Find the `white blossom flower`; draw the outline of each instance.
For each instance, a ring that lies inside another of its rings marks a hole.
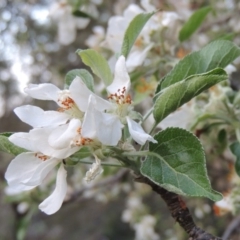
[[[52,100],[56,102],[59,106],[60,108],[59,110],[68,114],[72,117],[75,117],[80,119],[82,118],[84,114],[83,114],[87,100],[80,105],[80,106],[76,104],[76,100],[78,100],[78,96],[71,94],[77,90],[75,89],[81,87],[80,83],[75,81],[70,84],[69,89],[61,90],[56,86],[52,84],[48,83],[40,84],[39,85],[35,84],[29,84],[24,90],[27,94],[33,98],[41,100]],[[81,98],[82,100],[85,98]],[[41,115],[38,116],[41,117]]]
[[[229,212],[234,212],[234,207],[233,202],[230,195],[231,194],[224,196],[225,197],[221,200],[213,204],[215,205],[213,207],[215,215],[220,216],[225,214]]]
[[[143,11],[138,5],[134,4],[130,4],[127,9],[126,8],[122,16],[114,16],[109,19],[108,24],[108,28],[107,30],[105,42],[104,41],[103,46],[105,46],[112,50],[115,53],[119,53],[121,50],[121,48],[125,31],[127,28],[129,24],[135,16],[143,12]]]
[[[97,26],[93,27],[93,34],[88,37],[85,42],[86,45],[90,48],[98,48],[100,44],[104,38],[105,34],[105,31],[103,27],[101,26]]]
[[[58,26],[58,40],[61,44],[66,45],[68,45],[72,43],[76,38],[76,33],[77,29],[85,29],[89,23],[90,22],[90,18],[79,17],[75,17],[72,13],[73,10],[71,6],[64,0],[60,1],[60,2],[52,4],[51,8],[50,9],[50,16],[57,22]],[[96,18],[98,17],[98,12],[96,7],[95,4],[99,4],[102,2],[100,1],[92,1],[92,4],[90,1],[87,5],[83,5],[78,9]]]
[[[92,120],[88,121],[84,121],[83,126],[86,124],[89,125],[87,129],[91,129],[90,125],[95,127],[94,128],[98,132],[94,133],[101,142],[107,145],[116,145],[121,137],[121,130],[125,124],[127,124],[131,135],[134,140],[135,141],[140,144],[144,144],[148,140],[153,142],[157,142],[151,136],[144,132],[141,126],[130,118],[131,113],[132,109],[132,102],[131,98],[129,94],[130,84],[130,78],[127,72],[124,56],[120,56],[116,64],[115,69],[114,79],[111,85],[107,86],[107,90],[109,94],[108,101],[100,98],[88,89],[80,78],[76,77],[73,82],[77,81],[81,81],[82,87],[77,89],[78,93],[76,93],[76,96],[83,96],[78,98],[79,104],[85,102],[88,97],[89,101],[88,104],[83,105],[88,109],[85,116],[90,115],[92,116],[87,118]],[[83,130],[83,136],[91,138],[90,132],[85,134]]]
[[[165,129],[169,127],[178,127],[182,128],[187,129],[190,127],[190,123],[194,122],[195,112],[193,107],[193,103],[194,102],[190,101],[179,108],[174,112],[169,115],[163,120],[160,122],[159,126],[163,129]]]
[[[156,220],[153,216],[149,215],[147,215],[143,217],[139,223],[134,224],[134,228],[136,232],[135,239],[136,240],[159,240],[160,238],[158,234],[154,231],[154,225],[156,224]]]
[[[109,59],[109,63],[110,67],[114,66],[116,59],[116,55],[120,53],[125,33],[130,23],[138,14],[143,13],[148,13],[156,11],[156,12],[147,22],[141,31],[132,48],[129,54],[129,60],[126,61],[127,68],[129,72],[133,71],[138,67],[147,63],[145,60],[148,54],[153,47],[156,46],[156,43],[152,38],[154,31],[163,36],[162,30],[166,36],[165,31],[167,28],[168,37],[164,44],[167,45],[172,36],[178,35],[180,25],[175,23],[181,18],[174,12],[158,12],[155,6],[151,5],[149,0],[142,0],[141,3],[142,8],[135,4],[130,4],[124,11],[122,16],[114,16],[110,18],[108,22],[108,26],[105,39],[101,45],[106,48],[110,49],[115,54]],[[169,32],[170,28],[174,28],[174,30]],[[159,47],[158,43],[157,47]]]
[[[130,114],[132,110],[132,102],[131,98],[129,94],[130,84],[130,78],[127,71],[124,56],[120,56],[116,64],[115,69],[115,73],[113,83],[106,88],[109,94],[108,100],[112,103],[112,107],[107,112],[114,114],[118,117],[123,124],[128,124],[129,131],[132,137],[136,142],[140,144],[144,144],[148,140],[153,142],[157,142],[151,136],[144,132],[141,126],[130,118]]]
[[[70,84],[69,89],[61,90],[53,84],[38,84],[40,85],[33,84],[29,84],[25,91],[28,95],[34,98],[42,100],[53,100],[59,105],[60,109],[57,111],[45,111],[38,107],[34,106],[28,105],[17,107],[14,111],[20,119],[33,127],[52,127],[61,125],[67,123],[70,119],[75,118],[82,120],[87,107],[88,100],[88,96],[84,98],[85,94],[83,93],[79,97],[77,89],[82,87],[87,88],[81,81],[76,80]]]
[[[46,145],[46,140],[44,134],[39,138],[39,132],[34,129],[28,133],[17,133],[10,136],[9,140],[18,146],[26,149],[31,152],[24,152],[20,154],[13,159],[9,165],[5,174],[5,177],[11,190],[16,192],[30,190],[40,185],[46,177],[50,171],[60,164],[57,176],[56,187],[52,194],[45,200],[40,204],[39,208],[47,214],[52,214],[59,210],[66,194],[67,185],[66,180],[66,171],[63,166],[62,159],[73,153],[70,151],[59,150],[57,154],[55,149],[51,149],[51,147]],[[54,157],[49,155],[45,155],[41,150],[45,146],[47,147],[46,152],[56,152],[54,153],[60,157]]]

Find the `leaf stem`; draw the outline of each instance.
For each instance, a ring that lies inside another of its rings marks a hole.
[[[103,166],[118,167],[123,168],[124,166],[123,165],[110,163],[105,162],[101,162],[102,167]],[[81,163],[88,164],[93,164],[94,162],[93,161],[83,160],[78,161]]]
[[[151,115],[153,111],[153,106],[144,116],[142,121],[140,121],[140,125],[141,124]]]

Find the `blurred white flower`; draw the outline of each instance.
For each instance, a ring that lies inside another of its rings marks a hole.
[[[160,240],[160,238],[158,234],[154,231],[154,227],[156,223],[156,219],[153,216],[149,215],[145,215],[141,220],[140,222],[135,224],[134,227],[136,233],[135,238],[135,240]]]
[[[93,34],[89,36],[85,42],[86,45],[90,48],[97,48],[95,49],[99,48],[100,44],[103,40],[105,35],[105,31],[103,27],[101,26],[97,26],[93,27]]]
[[[50,8],[50,17],[57,22],[58,26],[58,39],[60,43],[64,45],[68,45],[72,43],[76,38],[76,33],[77,29],[82,29],[86,28],[90,21],[90,18],[79,17],[75,17],[72,13],[73,10],[71,4],[70,6],[66,0],[62,0],[59,2],[54,2]],[[98,16],[98,12],[96,7],[95,4],[101,4],[101,1],[95,1],[93,0],[86,5],[83,5],[78,9],[85,13],[89,14],[91,16],[96,18]]]
[[[224,69],[228,75],[231,75],[232,73],[237,71],[236,67],[234,65],[230,64],[228,64]]]
[[[163,129],[165,129],[169,127],[178,127],[186,129],[190,126],[190,124],[194,119],[195,113],[192,105],[193,105],[192,101],[190,101],[179,108],[174,112],[169,115],[164,119],[160,122],[159,126]]]
[[[167,32],[171,40],[170,35],[177,35],[178,31],[177,32],[178,24],[175,22],[179,20],[179,16],[175,13],[171,12],[157,12],[150,18],[143,28],[129,54],[128,60],[126,62],[127,68],[129,72],[133,71],[138,67],[144,64],[147,55],[156,44],[156,42],[151,39],[151,37],[155,31],[162,35],[161,31],[168,29],[174,28],[173,32]],[[147,13],[152,12],[157,10],[154,6],[150,4],[149,0],[141,1],[142,8],[135,4],[130,4],[124,11],[122,16],[114,16],[110,18],[108,22],[108,26],[105,39],[101,45],[106,48],[110,49],[114,54],[110,59],[110,66],[114,65],[116,61],[116,57],[121,51],[122,44],[125,32],[130,23],[138,14],[143,13]],[[169,40],[167,38],[166,42]]]
[[[215,215],[220,216],[225,214],[229,212],[233,212],[234,210],[234,206],[231,198],[229,194],[225,196],[223,196],[225,197],[221,200],[213,204],[215,205],[213,207]]]

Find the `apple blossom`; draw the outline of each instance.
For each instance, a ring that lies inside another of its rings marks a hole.
[[[75,100],[71,93],[72,89],[74,92],[74,88],[78,87],[82,87],[76,82],[75,81],[74,87],[72,83],[69,87],[69,89],[61,90],[59,88],[52,84],[47,83],[36,85],[38,84],[29,84],[28,87],[23,90],[30,96],[36,99],[43,100],[52,100],[56,102],[60,107],[60,111],[68,114],[72,117],[76,117],[81,119],[83,116],[83,110],[82,112],[81,106],[85,106],[84,105],[84,103],[80,106],[79,107],[76,103],[76,98]]]
[[[59,210],[66,194],[67,183],[66,182],[66,171],[63,165],[62,159],[46,155],[39,151],[39,146],[42,142],[47,140],[42,137],[41,141],[37,141],[37,137],[33,129],[31,133],[17,133],[10,136],[8,139],[16,145],[24,148],[29,150],[31,152],[24,152],[15,157],[9,165],[7,170],[5,174],[5,177],[8,183],[9,187],[12,192],[16,192],[30,190],[40,185],[46,177],[50,171],[60,164],[58,172],[57,177],[56,187],[54,192],[38,207],[47,214],[52,214]],[[72,152],[65,152],[65,157]],[[60,152],[64,158],[64,156],[62,149]]]
[[[125,56],[120,56],[117,62],[115,67],[114,78],[112,84],[107,87],[108,97],[108,101],[103,99],[99,97],[88,89],[83,81],[78,76],[73,80],[72,85],[78,82],[78,84],[83,86],[75,89],[72,94],[77,101],[76,104],[79,105],[83,104],[82,109],[85,107],[87,111],[86,114],[92,115],[87,118],[91,121],[83,121],[88,125],[89,125],[88,129],[91,129],[90,124],[97,130],[96,135],[101,142],[106,145],[116,145],[121,138],[121,130],[125,124],[127,124],[131,135],[134,140],[135,141],[140,144],[144,144],[148,140],[153,142],[157,142],[151,136],[144,132],[144,131],[140,125],[131,119],[132,107],[133,109],[131,97],[129,93],[130,87],[130,78],[128,74],[125,62]],[[83,135],[91,138],[90,132]],[[88,105],[82,103],[86,102],[86,99],[89,99]]]

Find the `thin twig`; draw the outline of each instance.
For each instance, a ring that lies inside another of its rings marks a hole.
[[[223,235],[222,239],[224,240],[228,240],[232,233],[236,230],[240,228],[240,215],[237,216],[237,217],[232,220],[226,229]]]
[[[83,187],[79,190],[75,192],[71,195],[69,199],[64,202],[64,205],[75,201],[78,201],[81,195],[86,191],[102,187],[106,187],[107,186],[118,182],[126,176],[129,172],[129,170],[127,169],[123,169],[119,171],[116,174],[103,179],[103,180],[100,181],[95,183],[96,184],[90,184]]]

